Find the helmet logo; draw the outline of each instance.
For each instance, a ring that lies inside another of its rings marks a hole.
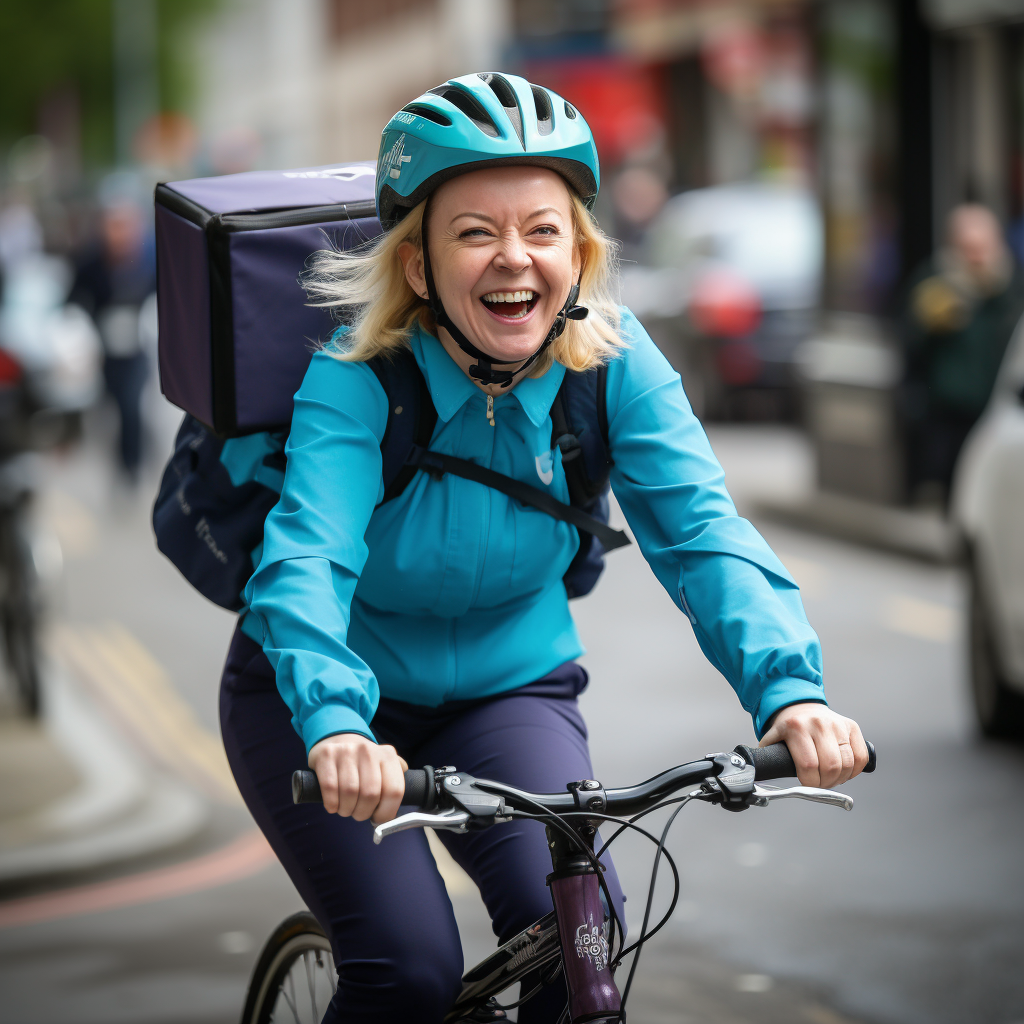
[[[382,179],[386,175],[393,179],[399,179],[404,165],[411,162],[412,157],[404,154],[405,134],[401,134],[381,162],[379,175]]]

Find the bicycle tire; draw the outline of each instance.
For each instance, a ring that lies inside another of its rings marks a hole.
[[[1001,668],[997,647],[992,633],[991,618],[985,598],[979,568],[975,562],[969,577],[968,624],[968,642],[970,689],[977,723],[983,735],[990,738],[1018,740],[1024,738],[1024,695],[1012,689],[1007,683]]]
[[[290,916],[277,927],[264,946],[253,970],[240,1024],[275,1024],[279,1021],[319,1023],[338,985],[329,939],[314,916],[306,910]]]
[[[38,718],[41,710],[39,659],[37,636],[41,605],[38,582],[29,542],[25,536],[24,507],[20,504],[0,512],[0,562],[4,570],[4,585],[0,608],[0,629],[3,637],[5,666],[22,714],[30,718]]]

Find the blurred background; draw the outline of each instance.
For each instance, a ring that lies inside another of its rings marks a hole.
[[[260,942],[299,901],[242,808],[218,743],[216,687],[234,618],[200,598],[155,550],[148,515],[181,413],[163,398],[156,374],[157,316],[152,189],[160,181],[375,158],[380,130],[394,111],[449,76],[499,68],[553,88],[577,106],[592,126],[603,163],[599,223],[621,243],[620,292],[676,368],[709,434],[741,513],[753,518],[795,576],[825,648],[827,694],[880,745],[880,772],[850,786],[859,803],[853,816],[801,805],[731,816],[693,810],[675,839],[685,890],[673,923],[645,954],[632,1000],[636,1021],[1024,1022],[1024,816],[1024,338],[1024,0],[79,0],[0,1],[0,642],[0,1021],[234,1021]],[[749,722],[634,549],[615,555],[596,593],[574,604],[593,681],[584,701],[599,778],[622,785],[699,754],[750,740]],[[438,853],[472,960],[494,945],[475,889]],[[638,905],[650,858],[629,848],[618,862]]]

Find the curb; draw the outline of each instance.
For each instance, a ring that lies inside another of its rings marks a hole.
[[[136,755],[64,672],[50,671],[46,680],[47,732],[77,770],[81,781],[77,788],[61,799],[3,824],[5,832],[16,834],[20,830],[33,839],[23,844],[12,843],[0,851],[0,883],[22,882],[51,875],[90,870],[151,854],[182,843],[196,835],[209,819],[209,806],[195,792],[171,776],[153,770]]]
[[[961,558],[961,545],[955,528],[938,514],[886,506],[830,493],[819,492],[804,501],[793,504],[764,501],[756,503],[757,514],[778,522],[941,565],[956,564]]]

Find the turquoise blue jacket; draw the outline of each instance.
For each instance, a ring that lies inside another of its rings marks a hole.
[[[243,630],[262,645],[276,672],[277,684],[307,749],[331,733],[356,732],[372,738],[369,725],[381,696],[432,707],[449,700],[486,697],[524,685],[584,653],[561,579],[579,545],[576,529],[482,485],[449,474],[438,480],[419,472],[400,497],[382,505],[380,444],[387,420],[386,395],[368,366],[315,354],[296,397],[281,498],[267,520],[261,557],[244,594]],[[607,398],[613,489],[639,547],[660,582],[691,623],[703,652],[732,685],[760,736],[773,712],[796,701],[823,701],[820,643],[807,621],[795,582],[755,529],[736,512],[705,434],[688,405],[680,380],[636,319],[624,309],[621,331],[629,346],[609,364]],[[486,417],[486,399],[429,333],[417,329],[410,341],[439,415],[430,448],[479,463],[569,500],[558,449],[552,453],[549,410],[565,371],[559,364],[495,399],[493,428]]]

